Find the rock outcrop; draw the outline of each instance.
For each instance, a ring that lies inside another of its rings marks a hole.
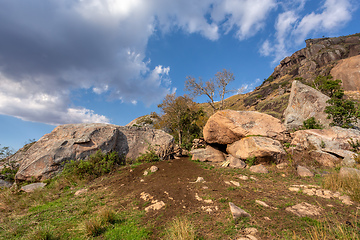
[[[358,55],[346,59],[340,60],[336,66],[330,72],[334,79],[338,79],[342,80],[342,85],[345,91],[359,91],[360,89],[360,55]]]
[[[306,39],[306,47],[296,52],[292,55],[282,60],[279,65],[275,68],[274,72],[271,76],[274,78],[279,78],[286,75],[298,76],[304,79],[313,79],[318,75],[328,75],[330,70],[336,63],[339,60],[355,56],[360,54],[360,37],[359,34],[334,38]]]
[[[284,126],[279,119],[278,119],[266,114],[253,111],[242,111],[224,110],[216,113],[210,117],[205,126],[203,132],[204,138],[207,143],[230,144],[235,142],[246,136],[251,135],[257,135],[274,138],[279,137],[285,130]]]
[[[146,128],[130,127],[123,127],[107,124],[93,123],[91,124],[69,124],[56,127],[51,133],[45,135],[21,155],[21,161],[19,170],[16,175],[16,180],[29,180],[33,178],[38,180],[42,180],[50,178],[60,171],[61,171],[65,162],[70,160],[85,159],[90,155],[101,149],[104,153],[115,151],[125,158],[130,158],[135,159],[141,153],[145,153],[150,145],[160,157],[166,158],[172,150],[174,142],[173,137],[163,131]]]
[[[316,129],[304,130],[296,131],[293,135],[293,139],[290,145],[296,145],[295,149],[299,151],[304,151],[304,150],[317,152],[313,155],[318,157],[314,159],[321,163],[329,161],[332,159],[340,161],[346,157],[351,157],[355,154],[351,151],[352,149],[350,142],[353,141],[353,142],[360,141],[360,131],[353,129],[346,129],[338,127],[332,127],[328,129]],[[329,158],[329,156],[322,153],[328,153],[338,158]],[[332,163],[327,163],[323,165],[327,166],[333,166],[336,162]],[[319,158],[326,158],[325,160]]]
[[[330,98],[317,90],[300,82],[295,80],[292,84],[291,92],[288,105],[284,113],[285,122],[284,123],[288,130],[289,129],[297,128],[303,125],[303,121],[313,117],[321,124],[324,126],[329,126],[331,119],[327,119],[327,114],[324,112],[325,108],[328,104],[326,103]]]

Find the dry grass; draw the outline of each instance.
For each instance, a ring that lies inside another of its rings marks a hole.
[[[360,178],[359,176],[355,176],[349,177],[351,176],[344,177],[340,177],[338,172],[325,177],[323,184],[323,187],[329,189],[333,191],[337,191],[342,192],[349,195],[354,201],[360,202]]]
[[[100,222],[103,224],[109,224],[107,223],[114,224],[117,220],[116,215],[114,211],[107,209],[105,209],[101,211],[99,215]]]
[[[352,220],[351,222],[349,221],[343,223],[338,220],[330,219],[328,219],[324,222],[322,222],[312,227],[309,231],[310,238],[313,240],[337,239],[348,240],[358,240],[360,239],[359,234],[359,230],[360,230],[358,226],[359,225],[358,220],[356,215]]]
[[[196,237],[196,233],[194,228],[191,222],[184,217],[176,217],[170,224],[166,232],[165,238],[163,239],[176,240],[194,240]]]
[[[94,237],[99,235],[103,232],[103,228],[104,229],[102,224],[100,220],[93,218],[95,219],[92,219],[85,221],[84,225],[84,229],[87,236],[92,236]]]

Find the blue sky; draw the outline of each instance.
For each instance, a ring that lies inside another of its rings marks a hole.
[[[235,80],[230,87],[237,89],[244,87],[249,92],[270,75],[280,60],[305,46],[304,40],[309,38],[330,37],[358,33],[360,24],[359,0],[292,0],[288,1],[272,0],[69,0],[0,0],[0,144],[18,149],[30,139],[38,139],[58,125],[71,123],[100,122],[125,125],[135,118],[158,110],[157,106],[166,94],[175,92],[183,96],[186,76],[201,77],[205,80],[214,77],[216,72],[227,69],[234,73]],[[203,98],[196,98],[199,103],[207,100]]]

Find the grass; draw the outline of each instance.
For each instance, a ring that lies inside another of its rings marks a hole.
[[[173,240],[192,240],[196,239],[196,233],[195,229],[193,225],[187,218],[183,217],[177,217],[170,223],[166,231],[165,237],[162,239]]]
[[[358,176],[354,176],[340,177],[339,173],[335,173],[325,176],[323,184],[323,187],[328,189],[332,191],[337,191],[342,192],[349,195],[354,201],[360,202],[360,177]]]

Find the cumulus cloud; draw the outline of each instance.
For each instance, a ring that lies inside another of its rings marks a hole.
[[[307,1],[303,0],[295,0],[288,3],[282,3],[283,8],[286,10],[278,15],[275,25],[275,39],[268,39],[264,41],[260,49],[260,53],[265,56],[274,56],[273,64],[279,61],[283,58],[289,55],[289,49],[293,50],[294,44],[299,45],[303,43],[305,39],[315,33],[327,33],[332,32],[341,27],[351,20],[353,11],[355,7],[350,0],[328,0],[322,1],[318,9],[308,14],[303,14],[304,7]]]

